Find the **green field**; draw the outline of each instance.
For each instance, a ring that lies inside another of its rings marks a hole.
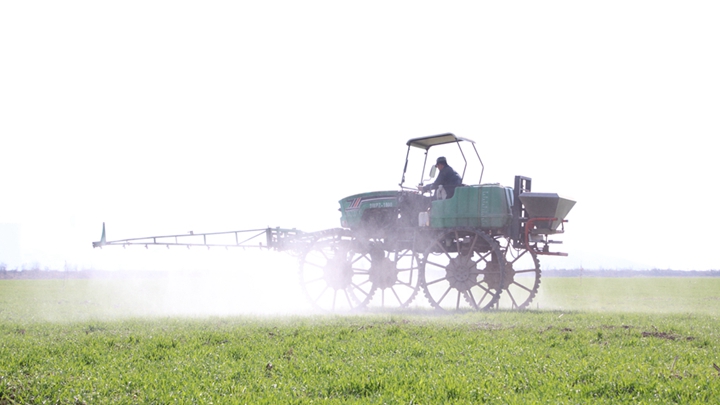
[[[474,403],[633,403],[717,403],[720,393],[719,348],[720,340],[720,279],[680,278],[567,279],[547,278],[533,310],[518,312],[492,312],[440,315],[422,308],[376,314],[314,316],[288,315],[262,318],[249,315],[189,317],[163,314],[164,280],[146,280],[141,283],[119,280],[0,280],[0,404],[72,404],[135,403],[139,404],[376,403],[403,404]],[[138,293],[130,298],[118,293],[130,288]]]
[[[592,277],[588,278],[544,278],[537,301],[533,304],[535,309],[566,309],[570,310],[657,313],[686,313],[714,315],[720,316],[720,277],[657,277],[613,278]]]

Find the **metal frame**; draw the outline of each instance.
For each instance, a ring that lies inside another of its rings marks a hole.
[[[512,221],[510,231],[510,237],[514,247],[519,248],[526,247],[526,239],[521,238],[525,228],[525,224],[528,218],[528,215],[519,197],[522,193],[531,191],[532,181],[531,177],[519,176],[515,176],[513,192]]]
[[[107,241],[106,237],[105,222],[103,225],[101,240],[92,243],[93,248],[115,245],[127,246],[138,245],[147,247],[153,245],[167,246],[168,250],[172,246],[203,247],[242,248],[249,248],[272,249],[280,251],[298,249],[304,240],[311,236],[311,233],[304,233],[295,229],[271,228],[230,231],[223,232],[195,233],[142,237]],[[210,239],[221,235],[233,235],[235,243],[213,243]]]
[[[464,179],[468,163],[463,149],[459,142],[468,142],[470,143],[481,166],[481,172],[478,184],[482,184],[482,179],[484,172],[484,165],[473,140],[465,138],[458,137],[451,133],[442,134],[410,139],[407,143],[408,149],[406,155],[406,159],[401,180],[399,186],[404,189],[403,185],[405,181],[405,177],[409,160],[410,151],[412,147],[423,149],[425,153],[422,170],[420,174],[420,184],[423,185],[423,175],[426,169],[429,149],[435,146],[456,143],[464,161],[464,166],[461,178]]]
[[[530,243],[529,239],[536,222],[553,221],[558,221],[558,217],[538,217],[527,220],[525,225],[524,238],[525,247],[539,255],[564,256],[568,256],[568,253],[558,252],[549,252],[549,244],[559,244],[563,242],[547,240],[547,233],[538,233],[538,235],[544,235],[544,240],[539,243],[543,243],[542,249],[538,249],[537,244],[539,242]],[[568,220],[561,220],[561,229],[552,232],[552,234],[557,234],[564,233],[564,223],[568,222]]]

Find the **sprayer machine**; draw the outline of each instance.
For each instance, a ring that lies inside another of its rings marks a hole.
[[[515,175],[513,187],[481,183],[484,167],[474,141],[447,133],[410,139],[398,190],[369,192],[348,196],[340,200],[340,227],[314,232],[303,232],[295,229],[277,228],[155,236],[107,241],[104,223],[100,242],[93,242],[93,247],[142,245],[179,246],[191,247],[256,248],[287,252],[298,258],[300,286],[313,307],[330,311],[359,310],[369,308],[407,307],[413,303],[421,290],[431,306],[439,310],[478,310],[494,308],[525,309],[537,294],[541,279],[539,255],[567,255],[552,250],[553,245],[561,243],[556,237],[564,232],[565,218],[576,202],[553,193],[532,192],[532,178]],[[437,176],[437,168],[429,158],[443,154],[450,148],[463,159],[464,166],[458,183],[449,194],[442,185],[430,192],[422,183]],[[405,186],[408,164],[413,158],[422,163],[419,187]],[[481,168],[478,180],[465,178],[469,157]]]

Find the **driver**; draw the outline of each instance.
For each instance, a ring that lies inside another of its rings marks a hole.
[[[438,175],[434,183],[426,185],[421,188],[422,193],[432,190],[436,190],[441,185],[447,194],[447,198],[451,198],[454,194],[455,188],[461,184],[462,180],[460,176],[448,165],[445,157],[439,157],[436,162],[436,166],[439,171]]]

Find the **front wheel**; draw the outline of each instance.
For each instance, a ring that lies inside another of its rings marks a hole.
[[[496,307],[506,309],[523,309],[528,307],[538,292],[541,279],[540,263],[535,252],[527,249],[517,249],[513,248],[510,241],[507,239],[501,248],[505,261],[502,283],[498,283],[493,287],[497,288],[501,287],[503,291],[500,300],[496,303]]]

